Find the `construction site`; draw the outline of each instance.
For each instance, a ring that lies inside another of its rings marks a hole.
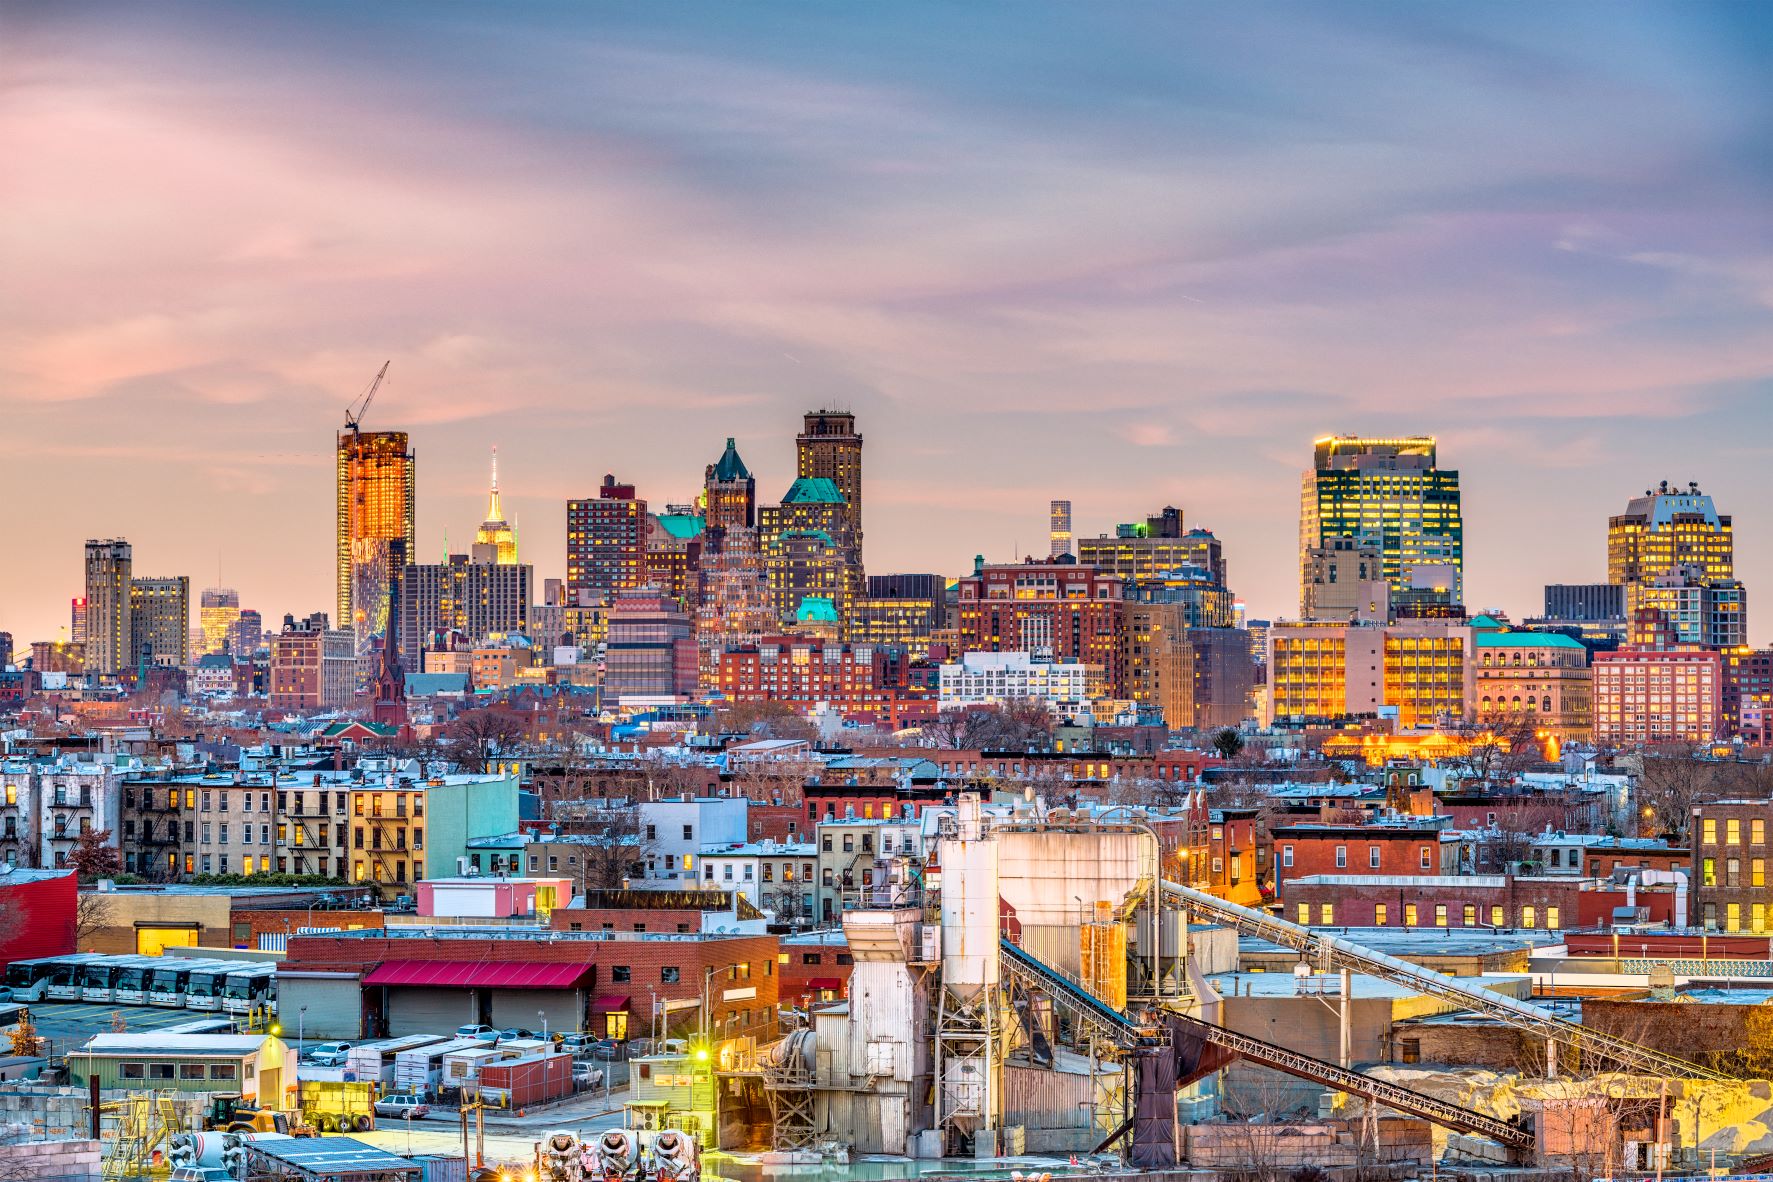
[[[1586,1026],[1531,1000],[1522,975],[1454,977],[1369,948],[1330,929],[1307,928],[1164,879],[1158,839],[1136,811],[1112,820],[1025,800],[1005,809],[965,795],[940,824],[927,861],[875,890],[874,906],[845,913],[843,926],[854,961],[848,1000],[813,1008],[806,1026],[724,1073],[729,1098],[753,1086],[767,1105],[770,1158],[783,1163],[827,1159],[834,1149],[924,1159],[1058,1155],[1144,1171],[1375,1168],[1504,1170],[1543,1167],[1596,1174],[1665,1169],[1754,1151],[1767,1128],[1768,1088]],[[1401,1015],[1429,1015],[1505,1032],[1538,1050],[1531,1070],[1474,1072],[1374,1062],[1364,1024],[1375,997]],[[1267,999],[1334,1032],[1333,1050],[1306,1036],[1308,1021],[1280,1018],[1268,1039],[1242,1032],[1228,1015]],[[1239,940],[1292,951],[1292,972],[1247,979],[1238,993]],[[732,1120],[722,1120],[723,1144],[738,1137]]]

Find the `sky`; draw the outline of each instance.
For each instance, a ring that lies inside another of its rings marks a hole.
[[[791,483],[798,416],[821,405],[855,411],[863,435],[868,569],[964,573],[977,552],[997,561],[1044,550],[1048,500],[1072,499],[1076,531],[1097,534],[1171,503],[1222,538],[1233,588],[1257,618],[1296,612],[1298,488],[1313,438],[1327,433],[1433,433],[1464,484],[1468,602],[1536,615],[1544,583],[1602,580],[1606,516],[1657,480],[1697,481],[1734,517],[1754,643],[1773,632],[1773,8],[1757,4],[1013,3],[164,4],[23,3],[0,8],[0,459],[14,523],[0,544],[0,623],[21,645],[64,629],[87,536],[130,539],[137,573],[232,585],[269,620],[332,608],[333,440],[347,405],[392,361],[365,427],[410,430],[418,463],[420,557],[463,548],[484,512],[488,451],[498,445],[505,505],[540,579],[564,573],[564,503],[614,473],[656,504],[689,500],[730,434],[771,501]]]

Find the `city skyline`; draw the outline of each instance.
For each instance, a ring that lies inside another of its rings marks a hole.
[[[394,368],[364,428],[408,431],[420,461],[417,559],[464,547],[485,513],[487,445],[500,445],[503,502],[541,579],[564,574],[564,507],[613,471],[655,505],[689,499],[731,435],[771,503],[792,483],[795,423],[818,405],[853,410],[868,442],[868,570],[967,572],[974,552],[996,561],[1045,552],[1050,501],[1070,499],[1078,537],[1174,503],[1223,541],[1233,588],[1258,618],[1297,612],[1297,483],[1321,434],[1431,433],[1463,483],[1468,603],[1536,615],[1541,584],[1604,579],[1607,519],[1656,482],[1697,480],[1736,521],[1737,575],[1752,593],[1773,583],[1762,470],[1773,433],[1773,285],[1755,62],[1766,15],[1733,7],[1516,9],[1499,22],[1439,9],[1269,7],[1238,23],[1210,11],[1117,10],[1091,22],[1053,6],[1037,22],[931,8],[926,20],[869,24],[724,12],[418,11],[93,8],[4,17],[25,64],[0,123],[13,171],[0,392],[15,474],[35,507],[29,560],[0,563],[0,624],[20,644],[61,635],[87,538],[127,537],[148,571],[230,586],[268,619],[329,609],[331,445],[347,406],[387,356]],[[930,52],[959,38],[1001,46],[993,62]]]

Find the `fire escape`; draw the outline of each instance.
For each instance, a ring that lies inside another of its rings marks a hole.
[[[298,788],[288,793],[290,805],[285,813],[284,821],[287,828],[286,849],[290,872],[297,874],[316,874],[327,873],[320,867],[331,853],[329,846],[329,819],[324,811],[325,792],[317,792],[319,806],[311,812],[306,806],[307,790]]]
[[[140,785],[141,796],[137,810],[138,826],[135,842],[138,860],[138,872],[153,880],[164,881],[176,878],[179,872],[179,831],[180,815],[178,786]],[[65,788],[55,789],[57,837],[63,820],[59,806]],[[70,837],[76,836],[76,823],[69,821]]]
[[[28,806],[34,790],[33,777],[27,775],[0,783],[0,862],[21,866],[36,865],[36,850],[32,847]]]
[[[394,887],[403,888],[423,874],[415,873],[410,879],[407,875],[407,864],[414,854],[408,843],[409,827],[415,822],[422,823],[423,814],[422,797],[416,799],[409,814],[407,792],[393,792],[393,809],[388,811],[383,804],[383,793],[370,793],[368,816],[364,817],[367,830],[364,854],[368,864],[368,877],[380,888]]]

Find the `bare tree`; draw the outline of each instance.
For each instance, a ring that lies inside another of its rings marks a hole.
[[[1448,726],[1449,733],[1464,741],[1465,751],[1450,762],[1461,769],[1468,779],[1487,786],[1498,781],[1510,781],[1543,760],[1543,753],[1537,733],[1538,717],[1531,712],[1517,709],[1470,715]]]
[[[1013,699],[997,705],[972,706],[942,711],[935,720],[922,724],[922,731],[935,747],[959,750],[1047,751],[1052,747],[1053,717],[1044,704],[1030,699]]]
[[[639,810],[634,808],[591,808],[573,825],[584,839],[580,849],[580,867],[576,882],[579,891],[621,889],[627,881],[645,878],[648,858],[656,855],[657,843],[647,837]]]
[[[485,772],[496,755],[519,744],[528,732],[523,718],[515,712],[499,707],[486,707],[463,714],[450,724],[443,745],[443,754],[465,772],[478,774]]]
[[[1719,774],[1720,764],[1699,759],[1689,752],[1645,754],[1636,796],[1641,826],[1650,835],[1667,835],[1677,840],[1686,839],[1692,807],[1718,798],[1724,787],[1725,777]]]
[[[75,942],[77,948],[85,948],[91,943],[98,933],[112,926],[112,900],[107,894],[97,891],[82,891],[78,896],[75,919]]]
[[[725,732],[742,734],[757,738],[796,739],[812,742],[817,739],[817,730],[811,722],[790,703],[777,701],[735,703],[720,711],[717,720],[720,727]]]

